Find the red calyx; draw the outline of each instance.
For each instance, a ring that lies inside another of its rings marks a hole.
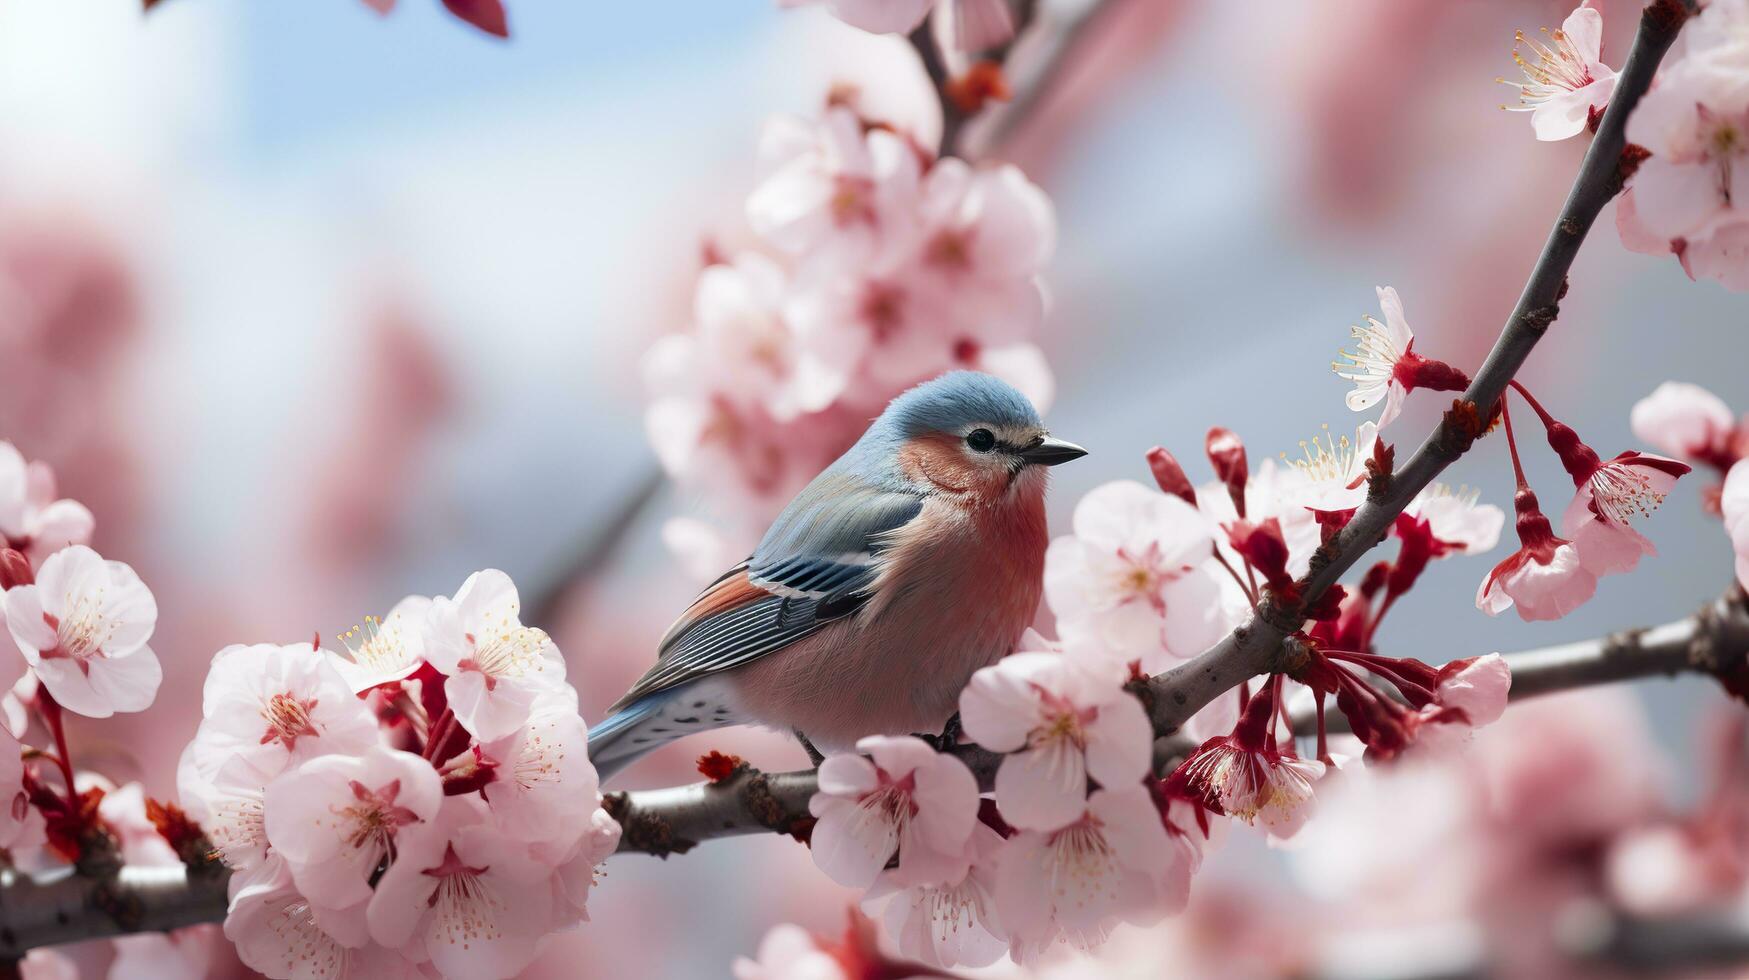
[[[1410,349],[1399,358],[1393,369],[1393,379],[1410,391],[1420,388],[1442,391],[1466,391],[1472,381],[1465,372],[1440,360],[1425,357],[1412,351],[1412,343]]]

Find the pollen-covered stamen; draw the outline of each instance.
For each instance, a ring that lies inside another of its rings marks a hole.
[[[1115,853],[1104,834],[1102,825],[1089,814],[1076,822],[1053,832],[1047,840],[1050,866],[1049,892],[1054,895],[1076,894],[1081,895],[1104,893],[1120,874]]]
[[[503,935],[500,923],[508,911],[508,906],[491,885],[483,879],[490,867],[472,867],[464,864],[450,844],[441,865],[423,870],[423,874],[440,879],[429,903],[434,918],[433,938],[466,949],[476,942],[499,940]]]
[[[566,754],[562,742],[555,736],[556,726],[550,722],[532,727],[517,749],[517,754],[511,766],[511,778],[524,790],[530,789],[540,784],[559,782]]]
[[[337,827],[347,845],[364,852],[363,864],[373,868],[383,857],[392,857],[394,850],[394,837],[400,828],[419,821],[419,817],[409,808],[397,805],[395,801],[400,791],[400,781],[396,779],[374,790],[355,780],[349,782],[354,801],[343,807],[332,807],[331,812],[338,818]]]
[[[963,927],[972,928],[974,924],[989,921],[989,907],[993,897],[969,874],[958,883],[952,886],[920,889],[913,899],[914,905],[922,909],[929,921],[932,934],[937,943],[945,943]]]
[[[1583,88],[1595,81],[1590,70],[1590,61],[1564,31],[1542,28],[1540,32],[1548,38],[1548,43],[1526,36],[1523,31],[1516,32],[1512,58],[1524,74],[1522,83],[1501,78],[1497,82],[1513,86],[1519,92],[1519,105],[1501,107],[1513,111],[1530,111],[1554,97]],[[1530,52],[1529,59],[1520,51],[1521,46]]]
[[[345,975],[350,954],[321,929],[307,901],[293,893],[266,917],[265,924],[285,951],[285,963],[295,963],[307,969],[309,976],[336,977]]]
[[[1327,424],[1322,427],[1321,436],[1300,443],[1302,459],[1291,459],[1284,453],[1279,456],[1314,482],[1349,488],[1357,487],[1364,478],[1364,458],[1348,436],[1332,437]]]
[[[267,699],[263,704],[259,713],[267,724],[259,744],[280,743],[288,751],[295,751],[297,739],[301,737],[319,737],[320,733],[311,715],[318,703],[318,699],[300,699],[290,692],[281,692]]]
[[[392,669],[407,664],[408,655],[399,630],[383,631],[381,619],[367,615],[358,625],[337,637],[345,647],[351,659],[359,665],[375,669]]]
[[[1165,556],[1159,542],[1149,542],[1147,546],[1139,550],[1121,546],[1115,553],[1123,564],[1115,571],[1113,587],[1103,593],[1115,597],[1114,606],[1135,602],[1145,602],[1159,612],[1165,612],[1164,587],[1192,569],[1188,566],[1170,564],[1164,560]]]
[[[459,662],[459,669],[477,671],[485,675],[488,689],[494,688],[498,679],[517,678],[543,671],[546,667],[543,650],[550,641],[545,631],[532,627],[510,626],[508,617],[498,631],[478,639],[472,634],[467,634],[467,640],[475,646],[473,655]]]
[[[234,866],[240,855],[253,852],[266,845],[263,792],[258,789],[251,792],[239,792],[217,803],[214,807],[213,817],[204,828],[214,848],[226,863]]]
[[[98,586],[87,591],[67,593],[62,614],[58,619],[45,614],[45,620],[56,632],[57,646],[53,651],[45,651],[45,655],[70,657],[81,662],[100,655],[120,624],[101,613],[105,587]]]
[[[889,853],[898,846],[919,808],[912,798],[915,787],[915,773],[909,773],[900,780],[892,780],[886,772],[877,770],[878,780],[877,788],[861,797],[853,821],[853,838],[862,840],[879,839],[887,841],[886,849]]]
[[[1356,342],[1354,349],[1338,351],[1338,360],[1332,362],[1332,370],[1340,377],[1365,387],[1385,386],[1392,378],[1398,362],[1408,351],[1398,347],[1386,325],[1369,315],[1364,317],[1364,324],[1351,326],[1351,336]]]
[[[1658,490],[1648,475],[1633,466],[1611,461],[1600,466],[1590,478],[1589,485],[1592,495],[1592,509],[1599,517],[1619,525],[1628,525],[1632,516],[1647,517],[1665,501],[1666,494]]]
[[[1703,157],[1713,162],[1716,169],[1716,187],[1723,202],[1729,205],[1733,199],[1733,174],[1736,158],[1749,153],[1749,112],[1734,117],[1721,114],[1700,104],[1697,109],[1705,134],[1701,144]]]

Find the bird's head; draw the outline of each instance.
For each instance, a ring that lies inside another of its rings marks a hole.
[[[870,431],[868,449],[884,454],[895,476],[914,487],[979,503],[992,503],[1019,493],[1043,491],[1043,469],[1087,455],[1081,446],[1050,436],[1036,409],[1024,395],[998,378],[976,372],[956,371],[918,386],[895,398]]]

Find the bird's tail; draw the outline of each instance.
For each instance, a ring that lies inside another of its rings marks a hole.
[[[589,731],[589,755],[603,781],[646,754],[673,740],[690,734],[745,722],[731,690],[718,680],[707,678],[677,687],[651,693],[630,702]]]
[[[652,695],[634,702],[592,727],[588,734],[588,753],[603,783],[620,770],[665,743],[666,739],[638,737],[653,717],[658,717],[665,697],[661,695]]]

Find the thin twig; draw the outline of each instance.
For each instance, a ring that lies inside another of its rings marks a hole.
[[[950,93],[951,73],[934,31],[933,13],[909,33],[907,39],[916,52],[936,94],[942,120],[941,132],[936,154],[942,158],[958,155],[959,134],[967,119],[967,115]]]
[[[1126,4],[1145,0],[1087,0],[1079,8],[1060,17],[1039,19],[1038,43],[1027,52],[1029,56],[1008,78],[1014,95],[1008,103],[993,107],[980,118],[965,141],[971,155],[983,156],[1008,142],[1048,99],[1058,92],[1062,78],[1081,52],[1083,44],[1099,24]]]

